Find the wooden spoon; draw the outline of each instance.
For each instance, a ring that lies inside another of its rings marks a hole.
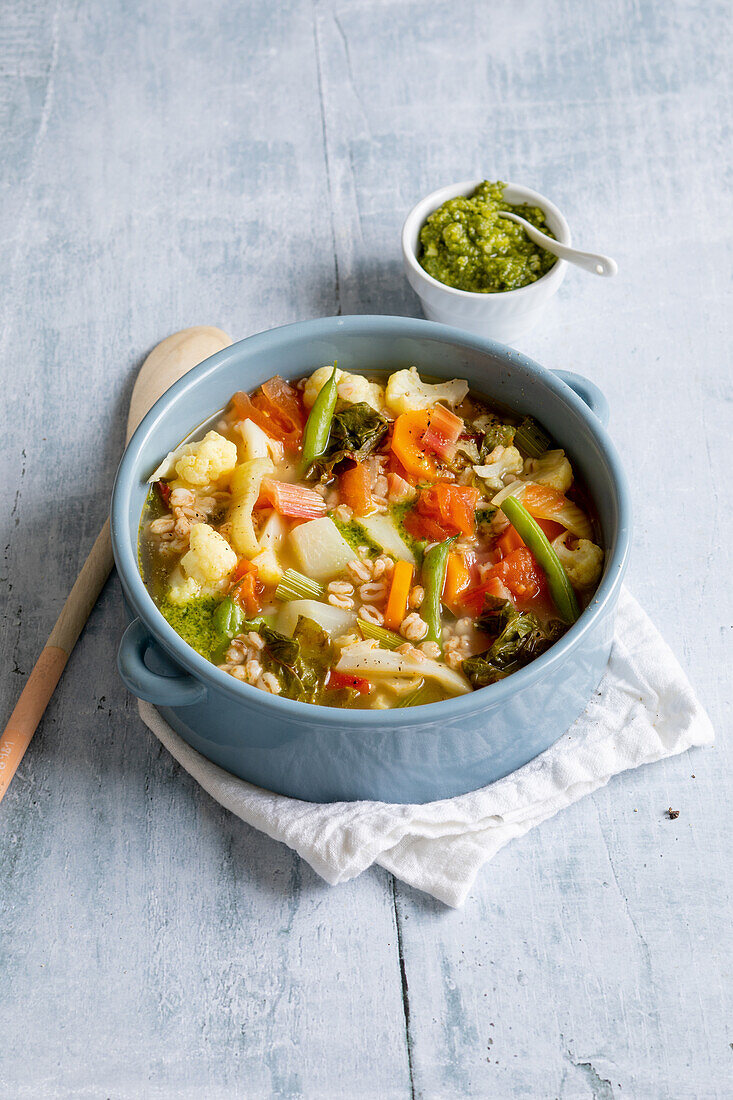
[[[114,564],[108,518],[89,554],[13,711],[0,741],[0,797],[1,801],[46,709],[71,653]],[[128,442],[140,422],[158,398],[193,367],[231,344],[231,339],[220,329],[209,326],[197,326],[176,332],[158,344],[146,358],[138,374],[130,401],[126,438]]]

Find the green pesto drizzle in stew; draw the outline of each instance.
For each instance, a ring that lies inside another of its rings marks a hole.
[[[420,232],[420,249],[418,260],[428,274],[448,286],[468,292],[491,293],[513,290],[528,285],[546,274],[556,261],[556,257],[530,240],[522,227],[498,214],[502,210],[516,213],[548,236],[554,237],[540,208],[526,204],[511,204],[504,199],[504,183],[483,181],[470,197],[459,196],[447,201],[428,217]]]

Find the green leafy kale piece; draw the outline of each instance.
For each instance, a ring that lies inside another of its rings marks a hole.
[[[267,671],[274,673],[283,690],[283,694],[300,701],[315,702],[324,687],[333,656],[330,639],[320,626],[306,617],[300,615],[292,639],[262,622],[256,627],[265,644],[261,654]]]
[[[334,415],[331,426],[328,446],[326,452],[312,464],[308,472],[309,475],[329,476],[337,464],[345,459],[350,458],[356,461],[361,461],[370,455],[379,445],[388,429],[388,421],[364,401],[349,406]]]
[[[533,613],[519,611],[509,602],[488,597],[484,610],[476,622],[477,628],[495,637],[491,647],[483,653],[463,660],[463,671],[475,689],[495,682],[525,666],[548,649],[567,628],[557,620],[543,625]]]
[[[316,621],[300,615],[293,636],[300,648],[301,658],[301,678],[304,694],[299,697],[315,703],[325,686],[329,671],[334,662],[334,650],[329,636]]]

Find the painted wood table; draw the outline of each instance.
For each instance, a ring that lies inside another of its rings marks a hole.
[[[222,811],[176,766],[143,726],[114,669],[124,618],[118,581],[109,581],[35,740],[0,809],[0,1095],[4,1097],[401,1097],[726,1098],[733,1096],[731,984],[731,458],[730,135],[731,24],[726,3],[651,2],[360,0],[298,2],[5,0],[0,25],[2,336],[2,715],[5,720],[106,513],[135,369],[152,345],[173,330],[197,323],[219,324],[236,338],[289,321],[340,312],[419,313],[399,266],[400,221],[417,198],[445,182],[478,175],[522,181],[548,194],[567,213],[577,242],[615,255],[621,275],[607,282],[571,270],[546,324],[520,346],[547,366],[579,370],[603,387],[613,408],[612,430],[633,480],[637,529],[629,583],[681,657],[717,726],[718,745],[622,776],[503,851],[482,874],[463,911],[450,911],[376,870],[331,889],[295,856]]]

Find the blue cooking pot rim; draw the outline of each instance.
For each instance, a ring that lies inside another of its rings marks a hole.
[[[545,654],[503,680],[463,696],[414,708],[396,709],[389,711],[390,727],[438,724],[499,705],[553,670],[570,657],[601,618],[616,603],[629,557],[631,522],[630,494],[626,476],[614,445],[604,426],[582,398],[555,374],[513,348],[454,327],[417,318],[383,315],[354,315],[297,322],[254,334],[213,355],[188,373],[159,398],[137,428],[123,454],[114,483],[111,508],[111,531],[115,562],[124,582],[126,594],[136,613],[179,664],[199,680],[210,682],[216,691],[265,713],[275,711],[279,720],[368,728],[384,725],[385,711],[341,710],[270,695],[233,678],[197,653],[174,631],[152,600],[139,573],[136,543],[131,542],[129,520],[130,500],[141,450],[174,403],[191,388],[198,386],[246,346],[255,353],[262,346],[273,352],[294,340],[331,337],[338,332],[364,336],[379,329],[380,335],[421,338],[490,353],[509,364],[528,368],[552,391],[562,398],[588,424],[608,465],[617,494],[618,520],[614,550],[595,595],[576,623]]]

